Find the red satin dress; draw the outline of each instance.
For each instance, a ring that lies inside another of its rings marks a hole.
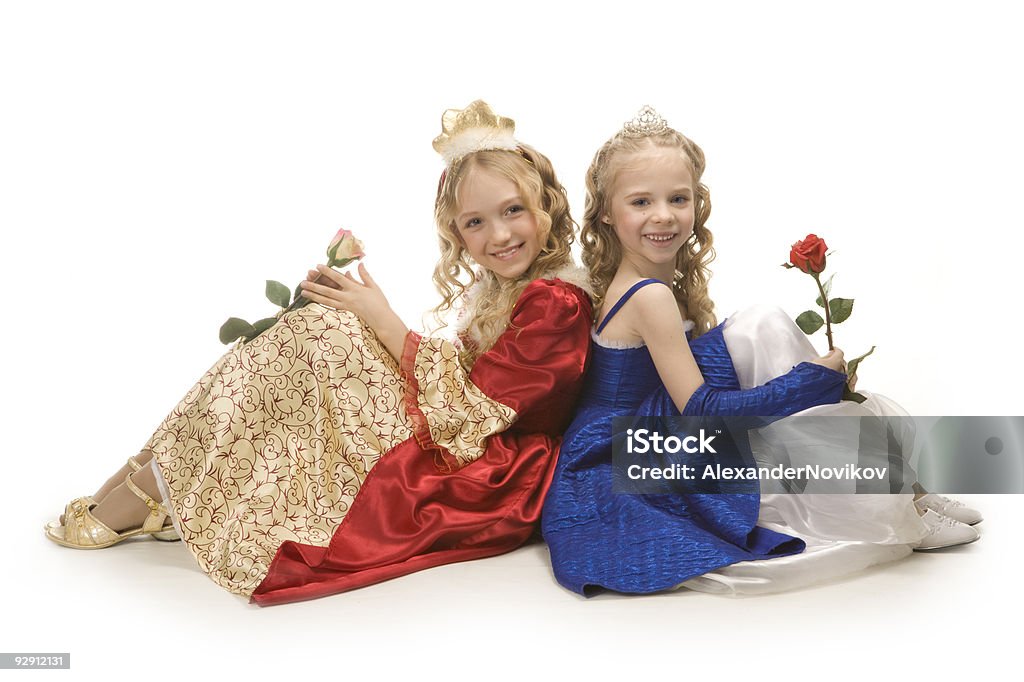
[[[314,304],[292,313],[255,340],[224,355],[173,410],[146,445],[155,455],[171,512],[184,541],[203,570],[218,584],[259,604],[270,605],[313,598],[361,587],[433,566],[495,555],[515,549],[529,538],[539,519],[560,443],[580,391],[589,345],[591,306],[586,293],[556,277],[529,283],[514,307],[509,328],[467,374],[451,342],[409,332],[400,364],[395,362],[369,329],[351,314]]]

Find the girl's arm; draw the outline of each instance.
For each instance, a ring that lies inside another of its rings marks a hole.
[[[674,296],[666,287],[650,286],[640,290],[632,297],[636,302],[634,313],[627,321],[632,320],[637,332],[644,340],[673,405],[663,407],[666,414],[671,406],[684,415],[786,416],[813,406],[839,402],[847,375],[832,368],[842,366],[842,352],[836,351],[813,362],[800,363],[789,372],[760,386],[745,390],[726,390],[709,387],[705,382],[687,341]],[[622,312],[630,308],[628,303]]]
[[[704,379],[689,347],[677,302],[670,288],[663,286],[646,286],[635,293],[619,313],[624,318],[623,322],[643,339],[650,353],[662,382],[680,412],[693,395],[704,383]]]
[[[802,362],[785,374],[775,378],[762,385],[747,390],[726,390],[712,388],[705,384],[698,389],[680,412],[685,416],[700,416],[705,415],[732,416],[784,417],[811,407],[840,402],[847,376],[817,363]]]

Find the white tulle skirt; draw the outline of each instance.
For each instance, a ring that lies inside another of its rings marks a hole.
[[[915,476],[907,465],[901,494],[853,494],[856,483],[849,483],[848,494],[813,493],[815,483],[810,481],[802,494],[778,493],[778,484],[763,482],[758,525],[803,539],[807,546],[803,553],[783,558],[738,563],[684,582],[681,587],[713,593],[756,594],[790,590],[852,574],[870,566],[907,557],[922,538],[926,530],[914,506],[910,487]],[[751,444],[758,464],[804,465],[893,464],[893,444],[909,453],[913,445],[912,421],[898,404],[880,395],[861,391],[868,399],[861,404],[850,402],[814,407],[752,433]],[[818,355],[805,335],[780,308],[756,305],[731,316],[725,324],[724,337],[743,389],[757,386]],[[828,433],[808,434],[806,416],[869,417],[873,418],[824,420]],[[879,431],[878,437],[865,437],[864,428]]]

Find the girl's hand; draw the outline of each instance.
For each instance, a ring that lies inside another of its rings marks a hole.
[[[316,265],[316,272],[310,271],[312,275],[319,275],[314,282],[312,277],[300,283],[305,296],[311,300],[336,309],[351,311],[371,326],[390,310],[389,304],[380,288],[369,275],[364,266],[359,264],[359,273],[362,281],[358,281],[348,273],[341,273],[324,265]]]
[[[314,283],[316,283],[330,287],[334,289],[338,289],[338,287],[333,280],[321,275],[317,270],[313,269],[308,271],[307,276],[307,281]]]
[[[835,349],[816,359],[808,361],[814,364],[821,365],[838,372],[846,374],[846,365],[843,351],[837,347]]]
[[[342,274],[324,265],[317,265],[317,271],[320,276],[317,282],[306,280],[300,283],[304,296],[311,301],[336,309],[349,311],[355,314],[371,328],[396,360],[400,359],[408,330],[391,308],[383,292],[369,274],[364,265],[360,263],[358,270],[361,282],[348,273]]]

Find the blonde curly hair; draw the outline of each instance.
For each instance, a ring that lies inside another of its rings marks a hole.
[[[445,172],[439,184],[435,207],[435,215],[441,256],[434,270],[433,280],[443,300],[433,311],[439,326],[445,326],[445,314],[464,301],[470,287],[476,285],[472,296],[486,305],[472,306],[469,319],[464,320],[462,361],[468,367],[494,344],[508,326],[512,310],[521,293],[530,282],[572,264],[571,248],[576,226],[570,215],[567,196],[547,157],[525,144],[516,151],[488,150],[474,152],[455,161]],[[485,267],[474,267],[454,221],[459,211],[458,199],[461,183],[476,169],[493,172],[513,182],[519,190],[526,208],[535,218],[542,237],[540,254],[527,270],[515,280],[501,280]]]
[[[690,164],[695,185],[695,216],[693,233],[676,254],[676,270],[672,288],[676,299],[685,305],[689,316],[695,322],[694,337],[706,332],[717,324],[713,303],[708,292],[708,284],[711,274],[708,266],[714,258],[713,237],[706,224],[711,209],[710,192],[700,180],[705,168],[705,157],[700,147],[676,130],[669,128],[663,132],[643,137],[629,137],[620,132],[606,142],[595,155],[586,177],[586,203],[581,237],[583,262],[589,272],[595,294],[594,305],[595,315],[599,312],[608,288],[622,260],[622,247],[613,227],[601,220],[610,210],[610,190],[619,169],[616,160],[627,154],[662,148],[679,150]]]

